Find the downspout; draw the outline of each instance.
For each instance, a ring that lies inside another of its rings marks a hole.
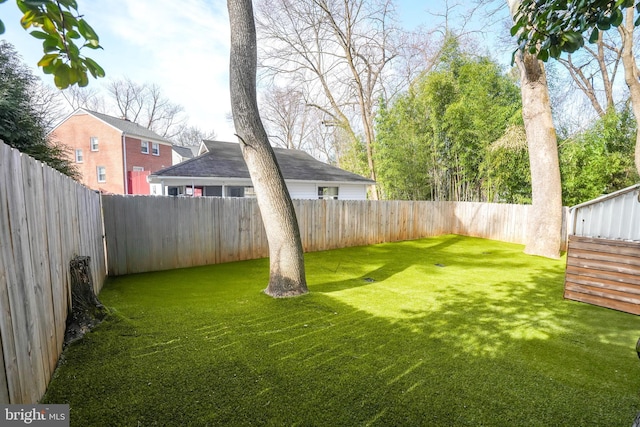
[[[124,185],[124,193],[125,195],[129,194],[128,191],[128,185],[127,168],[126,147],[126,132],[122,132],[122,139],[123,159],[123,163]]]

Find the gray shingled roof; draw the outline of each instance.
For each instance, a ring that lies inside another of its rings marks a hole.
[[[158,142],[164,142],[172,145],[171,141],[144,127],[128,120],[120,119],[112,116],[85,109],[80,110],[91,115],[126,133],[127,135],[152,140]]]
[[[193,149],[198,147],[183,146],[173,145],[173,150],[177,152],[181,157],[189,159],[194,157],[195,155]]]
[[[209,151],[199,156],[176,165],[157,171],[151,175],[162,177],[208,177],[231,178],[251,178],[241,153],[240,145],[236,143],[213,141],[203,141]],[[275,154],[285,179],[330,182],[353,182],[367,184],[374,184],[375,182],[367,178],[319,161],[303,151],[290,149],[274,148]]]

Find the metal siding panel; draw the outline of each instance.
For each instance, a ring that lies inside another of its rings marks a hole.
[[[639,193],[638,189],[634,193],[634,199],[632,205],[632,209],[631,214],[632,218],[631,223],[630,239],[633,240],[640,241],[640,200],[638,199]]]
[[[619,217],[618,228],[618,235],[621,239],[626,240],[631,240],[631,232],[633,213],[633,193],[624,194],[621,198],[622,203]]]
[[[638,196],[640,189],[634,190],[600,202],[575,208],[574,212],[575,218],[575,235],[585,237],[601,238],[617,240],[625,240],[640,241],[640,203]]]

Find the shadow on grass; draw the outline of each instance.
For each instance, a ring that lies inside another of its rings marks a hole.
[[[563,263],[522,255],[520,246],[447,235],[441,238],[307,254],[307,267],[311,294],[298,298],[277,301],[259,293],[269,274],[264,260],[118,278],[105,287],[101,298],[119,313],[68,350],[44,401],[51,403],[71,403],[71,425],[597,425],[629,425],[639,408],[640,366],[632,349],[638,334],[638,317],[562,300]]]

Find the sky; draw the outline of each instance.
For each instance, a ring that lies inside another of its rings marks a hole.
[[[233,126],[228,118],[231,112],[228,75],[229,53],[229,24],[225,0],[78,0],[79,11],[98,34],[103,50],[88,51],[87,55],[95,60],[105,69],[108,79],[129,78],[138,83],[154,83],[160,86],[164,95],[173,102],[183,106],[191,124],[205,130],[214,129],[219,140],[235,141]],[[0,4],[0,16],[7,29],[0,37],[13,44],[24,60],[43,81],[53,85],[52,77],[43,74],[35,65],[43,54],[40,41],[29,35],[19,24],[21,13],[12,1]],[[397,0],[398,13],[402,24],[408,29],[432,26],[443,20],[437,16],[443,12],[445,2],[440,0]],[[90,79],[89,87],[102,88],[105,79]]]

